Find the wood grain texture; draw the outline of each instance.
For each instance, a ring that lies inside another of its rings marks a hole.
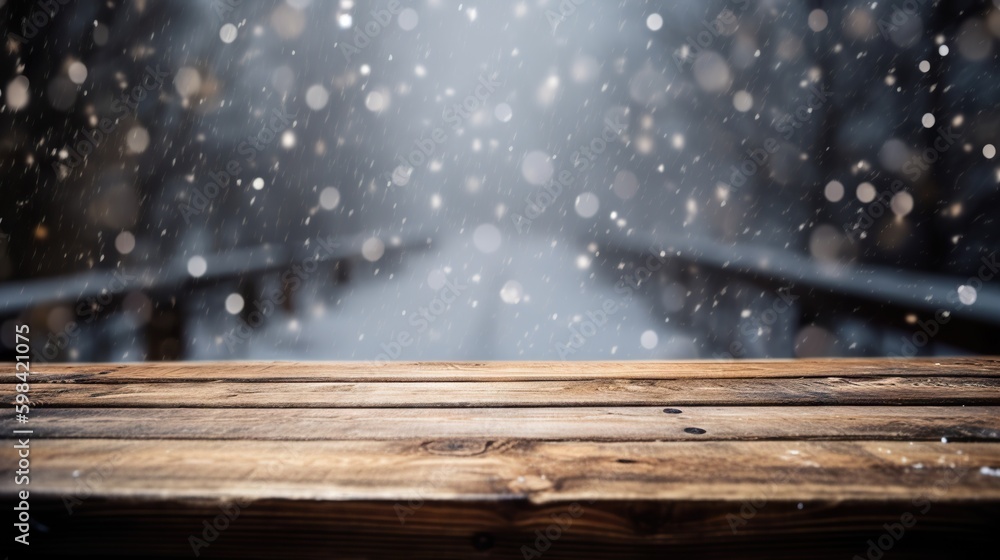
[[[390,382],[423,381],[475,382],[486,381],[551,381],[601,379],[742,379],[820,377],[1000,377],[1000,359],[991,358],[945,358],[905,360],[875,359],[748,360],[744,361],[634,362],[289,362],[161,362],[126,364],[39,364],[32,368],[35,382],[96,383],[127,383],[188,381],[283,382]],[[13,365],[2,367],[6,382],[13,382]]]
[[[241,511],[198,550],[198,557],[263,558],[526,558],[525,545],[548,558],[866,558],[871,542],[905,514],[918,516],[918,523],[892,542],[891,557],[993,557],[1000,519],[1000,361],[995,357],[922,360],[825,360],[721,362],[241,363],[45,364],[32,369],[30,426],[0,416],[2,432],[31,427],[31,515],[46,531],[34,530],[32,552],[51,557],[70,555],[193,557],[191,541],[224,511]],[[541,551],[536,540],[575,505],[584,511]],[[7,476],[0,478],[0,495],[9,500],[20,488]],[[5,439],[0,454],[6,464],[15,464],[14,440]],[[12,365],[1,374],[14,384]]]
[[[644,501],[578,503],[583,514],[558,533],[552,529],[555,518],[564,519],[573,503],[529,504],[515,500],[496,502],[415,502],[371,501],[356,502],[257,500],[239,508],[239,514],[207,541],[205,523],[213,524],[224,511],[234,511],[232,503],[181,502],[152,498],[141,502],[92,498],[74,507],[70,516],[60,498],[42,498],[31,506],[47,527],[49,538],[35,542],[31,547],[42,554],[79,556],[82,550],[97,556],[192,558],[199,539],[209,546],[197,548],[199,557],[209,558],[390,559],[524,559],[545,548],[542,559],[668,559],[672,558],[777,559],[843,559],[866,554],[867,542],[884,534],[883,526],[907,513],[919,514],[919,521],[898,540],[884,559],[917,558],[995,559],[994,541],[1000,505],[983,503],[934,502],[926,514],[909,502],[804,502],[775,500],[761,501],[747,522],[732,529],[729,516],[738,517],[743,504],[710,501],[663,503]],[[556,540],[539,541],[539,534],[557,534]]]
[[[1000,405],[1000,378],[948,377],[868,377],[862,378],[609,380],[457,383],[445,382],[346,383],[314,382],[290,383],[181,382],[161,383],[89,383],[85,384],[37,383],[32,386],[32,399],[43,407],[286,408],[405,407],[522,407],[688,405],[772,406],[781,405]],[[5,394],[4,399],[9,405],[14,396]]]
[[[769,500],[857,501],[910,500],[930,495],[935,501],[990,502],[1000,500],[1000,477],[981,474],[982,465],[1000,466],[1000,443],[782,441],[778,442],[544,442],[519,440],[291,441],[262,441],[37,439],[31,451],[38,468],[32,479],[32,495],[70,496],[88,482],[93,495],[109,498],[199,500],[254,499],[331,500],[433,500],[484,501],[525,500],[535,504],[589,500],[690,501],[741,501],[765,494]],[[12,476],[0,480],[3,494],[13,492]]]
[[[1000,441],[1000,407],[684,407],[680,413],[665,413],[663,407],[452,408],[322,409],[111,408],[43,409],[31,422],[37,438],[60,438],[255,440],[389,440],[420,438],[505,439],[617,441],[795,440],[800,439],[856,440],[973,440]],[[7,433],[19,427],[10,416],[0,421],[0,429]]]

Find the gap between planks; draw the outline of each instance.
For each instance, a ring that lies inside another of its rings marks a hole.
[[[936,502],[997,503],[1000,499],[1000,477],[984,475],[981,466],[1000,466],[1000,443],[812,442],[669,442],[625,443],[500,441],[455,443],[414,440],[405,441],[299,442],[258,441],[39,439],[32,444],[32,458],[44,467],[32,472],[32,497],[76,495],[85,479],[89,496],[108,498],[203,500],[263,499],[314,500],[452,500],[469,501],[528,500],[534,503],[581,500],[613,500],[738,501],[760,498],[764,492],[767,500],[884,501],[929,498]],[[11,495],[17,490],[11,477],[0,480],[0,494]]]
[[[791,360],[612,362],[239,362],[153,362],[122,364],[37,364],[32,371],[34,382],[97,383],[118,383],[191,381],[198,382],[222,381],[241,382],[409,382],[432,381],[468,382],[487,381],[549,381],[599,379],[712,379],[757,378],[911,376],[934,377],[1000,377],[1000,358],[931,358],[927,359],[825,359]],[[5,380],[13,383],[13,364],[5,364]]]
[[[865,378],[625,380],[455,383],[451,382],[343,383],[237,383],[227,382],[205,383],[176,382],[172,383],[85,384],[37,383],[32,385],[32,401],[43,407],[157,407],[161,408],[224,407],[286,408],[411,407],[526,407],[686,405],[774,406],[789,405],[1000,405],[1000,378],[873,377]],[[1,399],[12,404],[13,394]]]
[[[384,409],[266,409],[52,408],[40,409],[31,420],[36,438],[181,439],[232,440],[401,440],[418,438],[452,440],[525,439],[551,441],[703,441],[833,440],[974,441],[1000,441],[1000,407],[686,407],[682,409],[643,407]],[[18,428],[12,418],[5,418],[0,424],[5,431]]]

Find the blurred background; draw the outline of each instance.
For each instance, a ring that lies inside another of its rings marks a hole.
[[[502,2],[311,0],[167,2],[0,0],[5,36],[0,61],[0,346],[5,360],[14,360],[14,325],[31,325],[32,362],[253,359],[427,360],[726,359],[773,357],[940,355],[994,353],[1000,314],[997,259],[1000,170],[1000,4],[995,0],[902,1],[696,0],[661,1],[529,0]]]

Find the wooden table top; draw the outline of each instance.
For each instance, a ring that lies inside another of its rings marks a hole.
[[[189,557],[399,558],[665,558],[669,553],[705,557],[924,557],[973,557],[996,548],[1000,514],[1000,358],[700,362],[304,363],[179,363],[39,365],[30,372],[32,415],[27,426],[4,414],[4,465],[15,465],[13,430],[30,428],[31,486],[19,486],[6,474],[0,485],[7,504],[19,490],[31,489],[32,552]],[[10,388],[16,381],[10,364],[2,371]]]

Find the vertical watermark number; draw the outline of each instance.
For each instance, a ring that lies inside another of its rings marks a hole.
[[[20,324],[15,327],[15,348],[16,352],[15,373],[16,379],[14,405],[17,424],[26,426],[29,420],[30,406],[29,398],[30,354],[30,329],[28,325]],[[32,430],[23,428],[12,430],[14,446],[18,456],[17,469],[14,473],[14,481],[17,486],[28,486],[30,482],[30,436]],[[17,533],[13,540],[28,547],[30,530],[29,495],[28,489],[18,490],[18,502],[14,509]]]

